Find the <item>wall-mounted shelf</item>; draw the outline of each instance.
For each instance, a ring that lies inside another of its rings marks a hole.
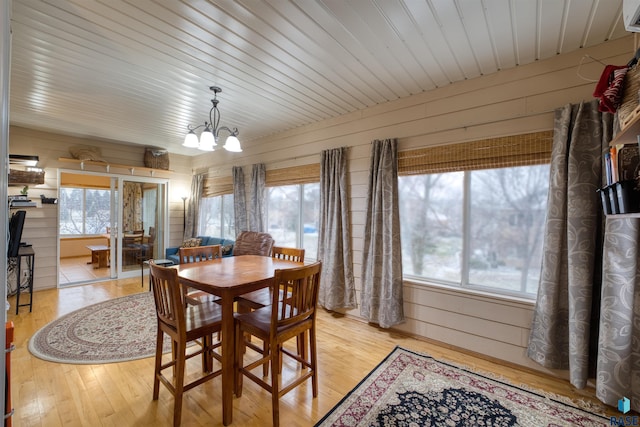
[[[638,105],[628,117],[624,119],[624,121],[620,123],[621,129],[619,133],[614,137],[610,143],[610,146],[622,144],[638,143],[638,135],[640,135],[640,105]]]
[[[102,171],[108,173],[113,173],[126,174],[135,176],[168,177],[173,171],[169,170],[149,168],[140,166],[135,166],[109,163],[99,161],[83,160],[60,157],[58,161],[77,165],[82,170],[95,171]]]
[[[23,170],[10,168],[9,172],[8,181],[8,185],[35,185],[44,184],[44,180],[45,172],[42,170],[33,171],[29,170]]]

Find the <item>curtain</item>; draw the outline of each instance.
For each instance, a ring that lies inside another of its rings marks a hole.
[[[605,403],[615,407],[619,398],[626,397],[631,400],[631,410],[640,411],[640,265],[639,261],[640,249],[640,218],[622,218],[609,216],[606,221],[606,230],[604,248],[602,296],[596,382],[596,396]]]
[[[191,189],[186,211],[185,216],[184,234],[183,239],[185,240],[196,236],[198,232],[199,209],[203,191],[204,178],[204,174],[197,174],[192,177]]]
[[[122,231],[129,231],[140,230],[143,228],[142,219],[142,200],[143,196],[142,183],[125,181],[123,185],[123,220]]]
[[[349,215],[347,175],[347,147],[321,151],[320,182],[320,207],[318,253],[318,258],[323,264],[323,272],[321,276],[319,295],[319,305],[329,310],[334,310],[344,308],[356,308],[356,303],[352,257],[351,239]]]
[[[232,168],[233,180],[234,208],[234,216],[236,237],[240,232],[248,230],[245,190],[244,177],[244,173],[242,167],[235,166]]]
[[[266,228],[265,205],[266,192],[265,187],[265,177],[266,173],[264,164],[254,164],[252,168],[252,173],[250,193],[250,202],[251,204],[249,220],[249,231],[265,232]]]
[[[602,270],[602,208],[596,190],[602,186],[602,159],[612,135],[612,115],[598,112],[598,100],[576,105],[568,105],[555,111],[554,126],[554,138],[551,162],[546,225],[544,235],[542,268],[527,353],[530,358],[548,368],[559,369],[568,369],[571,383],[578,388],[584,388],[588,377],[595,373]]]
[[[402,263],[398,194],[398,177],[397,140],[373,140],[367,197],[362,270],[361,315],[370,322],[376,323],[385,329],[404,321],[403,300]]]

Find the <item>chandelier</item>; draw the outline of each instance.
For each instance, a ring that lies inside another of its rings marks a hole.
[[[197,148],[204,151],[213,151],[219,139],[219,132],[223,130],[229,133],[223,148],[232,152],[241,152],[242,150],[237,136],[239,132],[237,128],[231,128],[224,126],[219,126],[220,118],[220,113],[217,106],[219,102],[216,95],[222,91],[221,87],[211,86],[210,90],[214,92],[214,99],[211,100],[212,107],[209,113],[209,122],[205,121],[203,125],[193,127],[190,125],[187,126],[189,130],[182,145],[189,148]],[[198,129],[204,127],[199,140],[194,131]]]

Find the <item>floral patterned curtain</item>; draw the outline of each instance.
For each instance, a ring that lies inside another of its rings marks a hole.
[[[611,114],[598,112],[598,100],[577,105],[568,105],[555,111],[554,130],[546,224],[544,236],[542,270],[528,347],[528,356],[545,367],[555,369],[568,369],[571,383],[578,388],[585,388],[588,378],[594,374],[598,335],[602,257],[602,207],[596,190],[602,186],[603,155],[608,149],[608,144],[612,136],[613,118]]]
[[[373,140],[371,157],[365,226],[362,271],[361,315],[369,321],[378,324],[384,328],[389,328],[404,321],[403,300],[402,263],[398,194],[397,140]]]
[[[356,296],[353,273],[350,225],[349,216],[347,173],[347,149],[345,147],[322,151],[321,155],[320,186],[320,210],[319,227],[318,258],[323,264],[323,273],[321,277],[319,295],[319,305],[329,310],[356,307]]]
[[[242,167],[234,166],[232,170],[233,176],[234,207],[234,212],[235,230],[237,236],[243,231],[248,231],[248,227],[246,203],[245,191],[244,174]]]
[[[143,198],[142,183],[135,182],[124,181],[123,186],[123,220],[122,231],[128,231],[141,230],[143,226],[142,219],[142,196]]]
[[[204,181],[204,174],[196,174],[198,175],[193,175],[192,180],[190,194],[185,214],[186,221],[184,225],[184,233],[183,240],[185,240],[196,236],[198,232],[199,209],[203,191]]]
[[[252,168],[251,190],[250,193],[251,206],[249,220],[249,231],[266,232],[266,217],[265,206],[266,198],[265,181],[266,173],[264,164],[254,164]]]

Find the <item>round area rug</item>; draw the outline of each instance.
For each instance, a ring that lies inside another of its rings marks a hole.
[[[43,327],[30,338],[28,349],[35,357],[54,362],[76,364],[99,364],[125,361],[149,357],[155,354],[157,326],[157,318],[152,293],[144,292],[98,303],[67,314]]]

